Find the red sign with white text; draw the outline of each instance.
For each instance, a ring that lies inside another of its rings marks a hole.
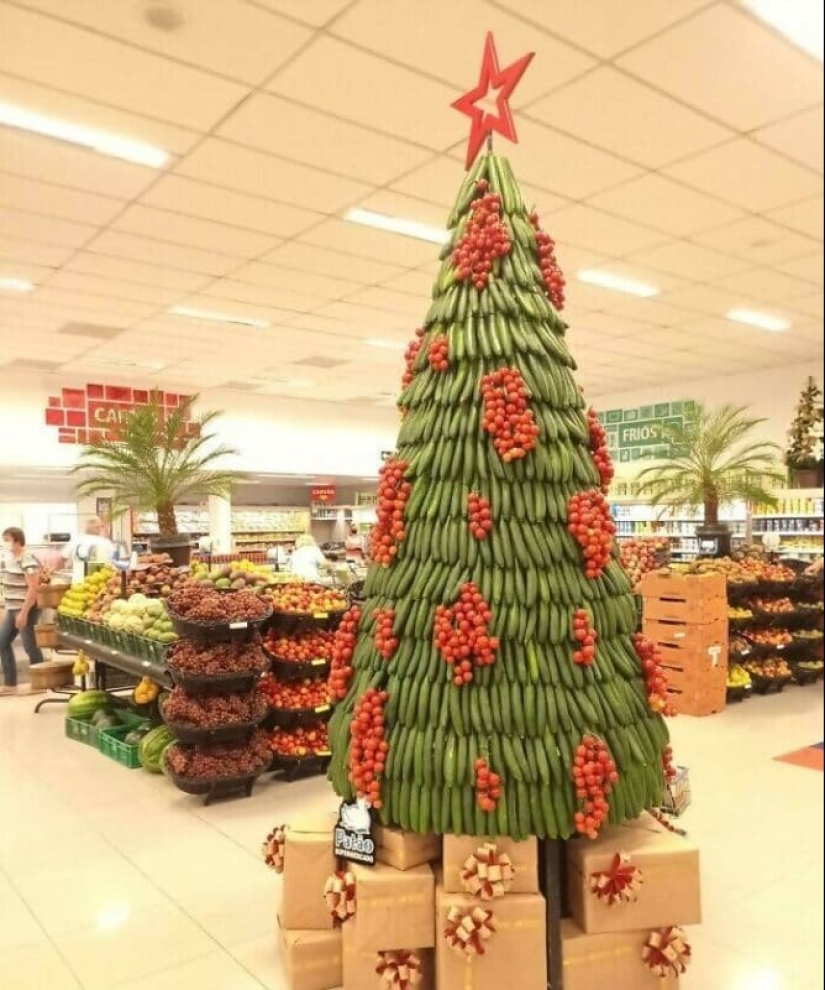
[[[326,486],[316,486],[311,488],[310,493],[310,502],[315,503],[331,504],[335,502],[337,493],[337,489],[335,485],[328,485]]]

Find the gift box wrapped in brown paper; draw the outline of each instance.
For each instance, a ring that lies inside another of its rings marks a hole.
[[[434,973],[434,954],[432,949],[413,949],[403,948],[385,949],[380,951],[359,949],[357,945],[357,930],[359,922],[357,917],[348,921],[343,927],[343,990],[399,990],[394,983],[388,983],[388,976],[394,973],[402,988],[401,978],[406,975],[420,977],[420,981],[413,984],[415,990],[435,990]],[[390,973],[386,976],[378,971],[385,965],[389,965]],[[412,953],[414,958],[408,959],[407,953]]]
[[[437,926],[436,939],[436,983],[438,990],[501,990],[507,986],[517,990],[547,990],[546,903],[541,894],[512,894],[483,903],[467,894],[449,893],[439,886],[436,892]],[[485,954],[468,957],[452,948],[444,934],[448,926],[448,916],[454,906],[461,912],[470,912],[480,907],[493,913],[492,926],[496,929],[485,945]],[[599,990],[615,989],[608,982]]]
[[[571,913],[579,926],[589,934],[630,931],[669,925],[698,924],[701,920],[699,849],[684,838],[667,830],[649,814],[645,814],[627,825],[607,829],[595,840],[576,840],[568,843],[568,890]]]
[[[334,990],[342,985],[343,977],[342,930],[320,931],[305,930],[301,931],[288,930],[281,928],[282,954],[284,967],[288,977],[290,990]]]
[[[336,860],[333,854],[333,835],[336,819],[334,814],[301,821],[289,826],[285,834],[283,887],[279,916],[281,925],[288,930],[331,930],[335,923],[323,897],[326,880],[336,871]]]
[[[572,920],[562,920],[563,967],[564,990],[678,990],[680,982],[677,976],[662,978],[651,971],[644,963],[642,954],[645,941],[649,934],[649,930],[594,935],[584,933]]]
[[[454,893],[466,892],[461,877],[468,859],[487,844],[495,844],[498,854],[509,858],[513,872],[513,877],[507,888],[507,894],[531,894],[539,892],[538,863],[538,843],[535,837],[519,842],[506,838],[492,838],[445,835],[443,843],[443,884],[445,892]]]
[[[440,838],[433,833],[427,834],[420,834],[380,825],[375,828],[374,837],[376,845],[376,856],[378,861],[402,871],[436,861],[441,858],[442,844]]]
[[[358,949],[378,951],[396,947],[432,948],[435,942],[434,903],[435,884],[433,872],[428,864],[404,871],[379,863],[373,868],[355,865],[352,869],[356,885],[356,942]]]

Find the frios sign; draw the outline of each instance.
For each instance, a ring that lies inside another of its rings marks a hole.
[[[614,460],[622,463],[651,457],[664,458],[676,453],[668,441],[668,434],[675,427],[680,427],[694,415],[695,402],[691,400],[680,400],[647,405],[633,408],[614,409],[599,413],[599,418],[606,430],[609,451]]]

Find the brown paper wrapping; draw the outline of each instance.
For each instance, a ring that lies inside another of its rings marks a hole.
[[[676,925],[700,924],[701,920],[699,849],[683,837],[670,832],[646,812],[638,819],[624,826],[607,829],[595,840],[578,840],[567,843],[568,865],[568,890],[571,913],[578,925],[588,934],[627,932]],[[631,864],[641,869],[643,882],[635,902],[609,905],[590,892],[591,873],[607,870],[617,852],[629,855]]]
[[[332,990],[341,986],[343,977],[342,938],[340,929],[332,931],[292,931],[281,928],[281,935],[284,966],[288,977],[290,990]]]
[[[436,893],[437,932],[436,949],[436,984],[439,990],[501,990],[509,987],[515,990],[547,990],[546,944],[546,903],[541,894],[512,894],[485,904],[485,909],[493,911],[496,932],[486,944],[486,955],[468,959],[451,948],[443,936],[449,910],[456,904],[463,910],[470,910],[481,902],[465,894],[450,893],[439,887]]]
[[[439,860],[441,856],[441,840],[434,834],[420,834],[378,825],[375,830],[376,854],[378,861],[402,871]]]
[[[343,929],[343,990],[385,990],[376,971],[379,961],[379,951],[390,951],[402,949],[409,950],[409,946],[386,946],[381,950],[366,950],[357,948],[359,919],[357,917],[347,922]],[[423,981],[414,990],[435,990],[434,955],[432,949],[416,949],[412,950],[421,958]]]
[[[334,922],[325,902],[324,891],[325,882],[336,869],[336,861],[333,852],[333,835],[336,819],[335,814],[292,824],[286,831],[285,846],[285,866],[279,915],[283,927],[289,930],[329,930],[333,928]]]
[[[435,943],[434,904],[435,881],[430,865],[423,865],[404,871],[400,871],[384,864],[378,864],[373,868],[356,865],[351,869],[356,879],[356,945],[359,950],[380,950],[415,947],[424,949],[433,947]]]
[[[642,949],[650,930],[595,935],[585,934],[572,920],[566,919],[562,921],[563,962],[564,990],[664,990],[678,990],[679,982],[677,977],[659,978],[647,968],[642,959]]]
[[[461,873],[468,858],[487,842],[496,843],[499,854],[508,854],[514,869],[514,877],[507,894],[531,894],[539,892],[538,869],[538,843],[536,838],[532,837],[522,842],[516,842],[509,838],[457,836],[444,835],[443,867],[443,884],[445,892],[454,893],[465,893],[461,878]]]

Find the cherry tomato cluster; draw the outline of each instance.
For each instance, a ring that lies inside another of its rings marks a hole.
[[[404,357],[405,361],[405,369],[402,379],[402,389],[407,388],[413,381],[415,372],[414,367],[418,355],[423,344],[423,340],[426,330],[422,327],[416,330],[416,335],[409,343],[406,349]]]
[[[540,266],[548,297],[555,308],[559,311],[563,309],[565,300],[564,289],[566,282],[554,254],[555,242],[540,226],[537,213],[531,212],[529,219],[534,228],[540,257]]]
[[[607,439],[607,434],[594,409],[590,408],[587,414],[589,433],[589,447],[596,467],[600,477],[602,491],[607,494],[615,472],[608,450]]]
[[[343,699],[348,692],[353,673],[352,660],[355,648],[358,628],[362,614],[359,606],[352,606],[344,615],[334,635],[330,673],[328,682],[329,694],[335,700]]]
[[[650,641],[640,634],[636,634],[633,639],[635,650],[641,662],[646,684],[649,708],[655,713],[667,716],[676,715],[675,709],[669,701],[667,691],[668,686],[661,661],[661,652],[654,642]]]
[[[609,562],[616,528],[607,502],[602,492],[597,489],[573,494],[568,501],[568,528],[582,548],[585,560],[585,573],[588,578],[594,579],[600,576]]]
[[[490,770],[485,759],[480,758],[475,761],[475,783],[477,802],[481,810],[490,813],[495,812],[501,796],[501,781],[500,776]]]
[[[493,526],[490,503],[488,499],[475,492],[470,492],[468,498],[468,506],[469,526],[472,536],[478,540],[486,539]]]
[[[373,807],[379,810],[382,806],[380,779],[383,773],[389,748],[384,736],[384,708],[388,698],[388,692],[369,687],[357,704],[351,725],[352,740],[349,765],[349,776],[359,798],[364,798]]]
[[[607,798],[618,779],[618,772],[608,749],[603,740],[591,735],[585,735],[577,748],[574,760],[573,777],[577,798],[584,808],[574,815],[576,832],[592,839],[596,838],[600,829],[608,817],[609,809]]]
[[[271,674],[267,674],[259,681],[259,689],[266,697],[271,708],[301,710],[318,708],[330,704],[326,681],[315,679],[307,679],[295,681],[280,681]]]
[[[269,744],[272,751],[279,755],[293,757],[305,757],[315,755],[329,755],[329,739],[327,726],[324,722],[312,726],[289,729],[276,728],[269,735]]]
[[[453,606],[437,606],[434,627],[436,645],[447,663],[453,665],[453,683],[459,687],[472,681],[474,667],[490,666],[495,662],[499,639],[489,635],[488,624],[492,618],[492,613],[475,583],[467,582],[461,588],[458,600]]]
[[[670,783],[677,777],[678,770],[674,762],[672,746],[668,745],[663,752],[662,759],[663,769],[666,781]]]
[[[484,406],[483,428],[494,437],[494,447],[505,462],[523,458],[535,446],[539,430],[529,403],[528,389],[519,371],[514,368],[503,368],[485,375],[482,381],[482,394]]]
[[[397,556],[398,544],[405,538],[404,511],[412,486],[404,477],[408,462],[398,459],[391,459],[381,468],[377,496],[377,522],[372,531],[372,555],[375,562],[387,565]]]
[[[265,646],[270,653],[282,660],[299,663],[317,660],[329,660],[332,655],[333,649],[334,633],[326,630],[310,631],[289,635],[281,635],[274,629],[269,629],[265,639]]]
[[[393,655],[399,644],[399,640],[394,634],[393,629],[395,618],[395,612],[391,609],[376,609],[373,614],[375,618],[374,637],[376,648],[385,660],[389,660]]]
[[[590,616],[586,609],[582,608],[576,610],[573,617],[573,637],[580,645],[573,655],[574,662],[582,666],[588,667],[594,664],[596,656],[596,644],[598,640],[598,633],[590,624]]]
[[[510,232],[501,219],[501,199],[498,194],[488,192],[487,179],[480,179],[476,185],[480,195],[471,202],[471,212],[465,231],[452,254],[452,262],[456,269],[456,278],[459,282],[470,281],[480,292],[487,287],[495,260],[507,254],[511,248]]]
[[[445,372],[450,368],[449,355],[449,343],[446,335],[441,334],[432,339],[428,353],[428,359],[430,366],[434,371],[441,372]]]

